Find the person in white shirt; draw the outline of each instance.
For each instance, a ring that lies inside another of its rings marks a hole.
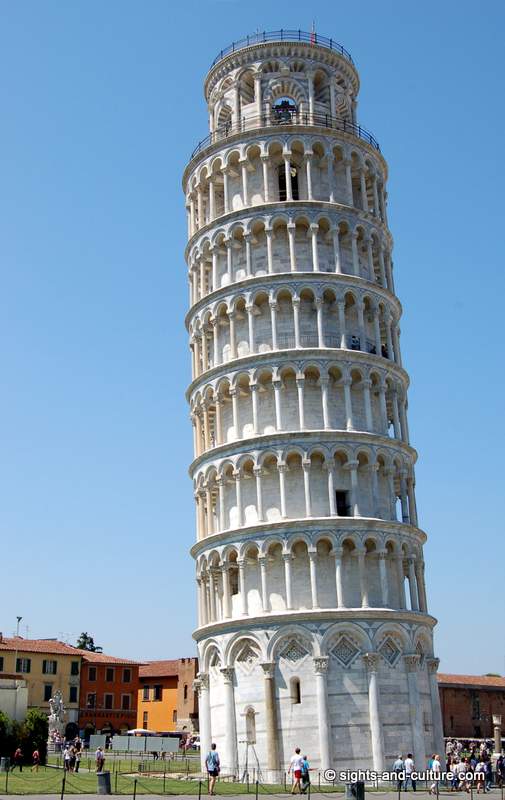
[[[289,768],[287,774],[292,773],[293,777],[293,783],[292,787],[291,794],[295,794],[297,788],[299,793],[301,793],[301,782],[303,762],[303,758],[301,755],[301,751],[299,747],[295,748],[295,753],[291,759]]]
[[[402,754],[399,754],[398,758],[395,761],[393,765],[393,772],[395,773],[397,780],[397,791],[401,791],[403,783],[401,776],[404,771],[404,763]]]
[[[405,778],[405,791],[408,791],[408,784],[410,780],[414,793],[416,790],[416,780],[412,778],[412,773],[416,772],[415,771],[415,767],[412,755],[411,753],[408,753],[406,758],[404,762]]]
[[[429,794],[437,794],[438,784],[440,779],[441,765],[440,756],[436,754],[433,760],[432,759],[431,769],[434,779],[429,791]]]

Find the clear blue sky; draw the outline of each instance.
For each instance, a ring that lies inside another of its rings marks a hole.
[[[404,306],[402,333],[404,362],[411,375],[410,424],[412,441],[418,450],[417,493],[421,524],[429,535],[426,557],[430,609],[438,617],[437,648],[445,672],[505,672],[504,618],[503,469],[503,258],[504,6],[498,2],[329,2],[211,0],[181,3],[81,0],[3,2],[0,38],[0,267],[2,273],[0,323],[1,529],[0,630],[10,634],[20,613],[32,636],[75,636],[86,629],[111,653],[142,659],[191,655],[195,613],[193,563],[187,552],[194,538],[193,500],[187,470],[193,447],[184,392],[189,379],[189,357],[183,320],[188,298],[183,252],[186,230],[181,174],[194,143],[208,132],[201,82],[218,49],[256,29],[309,28],[315,13],[317,30],[340,41],[354,56],[361,75],[360,121],[377,135],[390,166],[389,219],[394,236],[397,289]]]

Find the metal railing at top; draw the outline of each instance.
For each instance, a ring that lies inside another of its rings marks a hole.
[[[260,128],[269,127],[282,128],[288,126],[298,126],[321,127],[339,131],[353,135],[363,140],[380,152],[380,146],[373,134],[358,124],[338,117],[334,117],[329,114],[318,112],[311,113],[291,110],[284,108],[278,111],[274,108],[271,113],[248,117],[243,116],[238,123],[228,123],[219,127],[199,142],[191,154],[190,160],[201,151],[207,147],[237,134]]]
[[[340,44],[333,39],[313,32],[308,32],[300,30],[286,29],[282,29],[274,31],[269,31],[257,32],[235,41],[219,52],[211,65],[211,69],[226,56],[239,50],[255,44],[279,41],[296,42],[303,42],[328,48],[341,55],[352,64],[354,63],[350,53]]]

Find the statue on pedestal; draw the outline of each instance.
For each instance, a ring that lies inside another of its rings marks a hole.
[[[54,695],[49,701],[50,712],[48,720],[49,724],[49,739],[60,738],[63,734],[65,710],[61,691],[57,690]]]

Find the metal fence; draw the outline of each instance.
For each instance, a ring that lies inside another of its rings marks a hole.
[[[300,29],[281,29],[273,31],[263,31],[248,35],[242,39],[236,40],[220,51],[214,60],[211,65],[211,69],[220,61],[227,56],[241,49],[257,44],[277,41],[296,42],[302,42],[328,48],[342,56],[351,63],[354,63],[350,53],[340,44],[333,39],[313,32],[307,32]]]

